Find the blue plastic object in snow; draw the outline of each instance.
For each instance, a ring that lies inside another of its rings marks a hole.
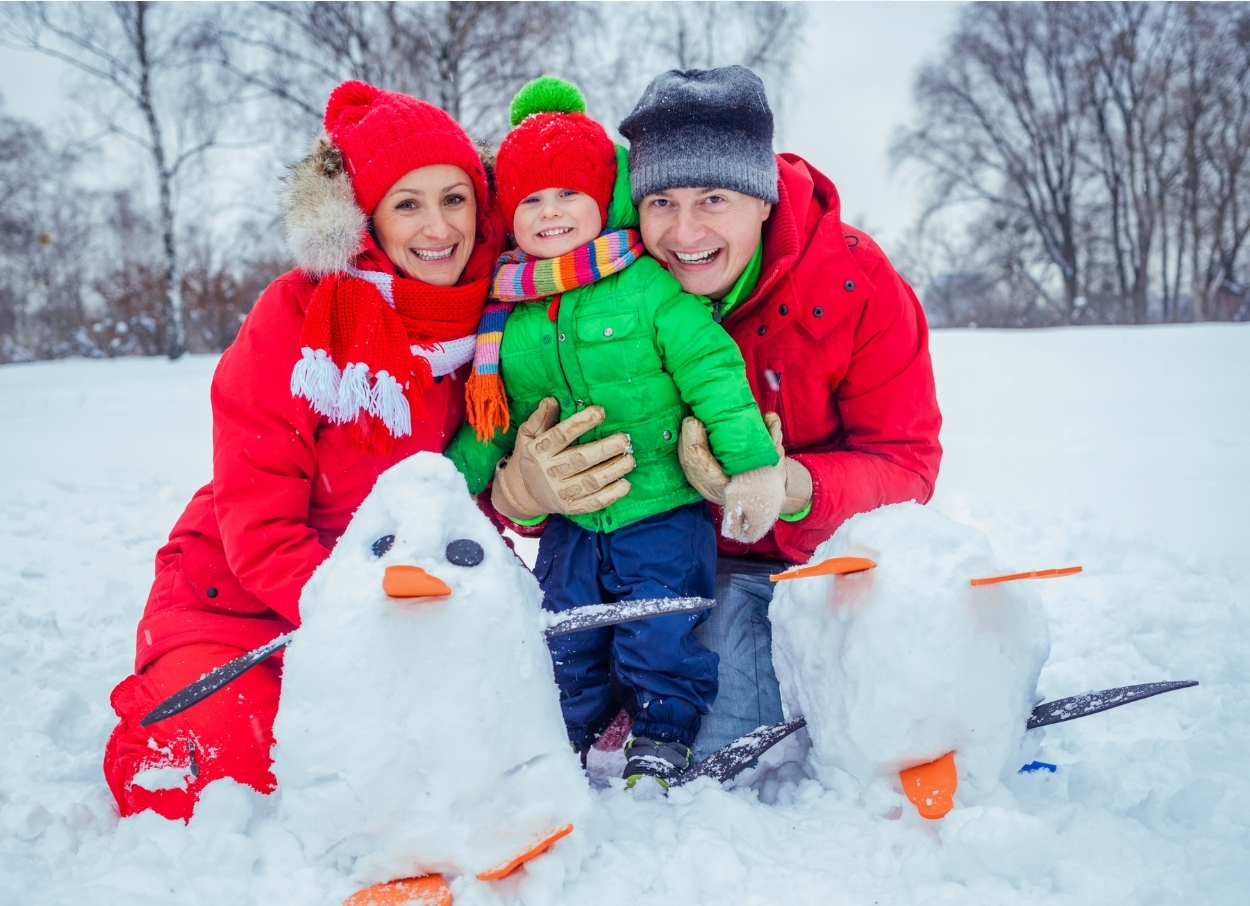
[[[1034,760],[1034,761],[1023,766],[1019,769],[1018,773],[1031,773],[1043,770],[1047,771],[1051,773],[1055,773],[1057,769],[1057,765]]]

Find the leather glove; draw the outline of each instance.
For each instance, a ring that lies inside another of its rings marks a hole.
[[[711,453],[706,428],[700,420],[689,415],[682,422],[678,448],[679,462],[687,480],[706,501],[723,506],[725,501],[724,492],[729,480],[718,462]]]
[[[628,494],[631,485],[622,477],[635,468],[627,434],[618,433],[586,445],[569,446],[579,437],[601,423],[606,415],[601,406],[591,406],[559,423],[559,403],[548,396],[519,428],[513,453],[497,463],[492,492],[492,503],[499,512],[510,519],[529,520],[549,513],[582,514],[600,510]]]
[[[730,480],[711,453],[705,426],[691,415],[683,421],[678,452],[681,465],[687,480],[707,501],[723,506],[725,502],[725,489]],[[769,412],[762,415],[779,456],[785,464],[786,476],[786,498],[780,510],[781,514],[789,515],[800,511],[810,503],[813,491],[812,480],[809,471],[798,461],[786,458],[782,442],[780,417],[775,413]]]

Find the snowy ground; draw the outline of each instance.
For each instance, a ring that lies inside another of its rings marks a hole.
[[[644,904],[1245,903],[1250,878],[1250,419],[1250,326],[1223,326],[1014,332],[952,331],[933,335],[946,452],[935,507],[988,533],[1000,558],[1023,569],[1083,563],[1083,576],[1037,584],[1048,612],[1053,648],[1039,687],[1047,699],[1132,682],[1196,677],[1203,685],[1046,731],[1037,758],[1060,765],[1056,774],[1019,775],[990,805],[957,810],[930,825],[908,811],[893,821],[852,791],[797,778],[728,791],[701,784],[649,802],[612,788],[601,793],[602,816],[512,881],[456,884],[457,904]],[[0,903],[323,904],[344,893],[305,863],[295,839],[272,819],[272,801],[225,783],[211,788],[189,828],[147,815],[119,822],[100,773],[100,753],[113,721],[107,693],[132,666],[133,632],[150,580],[153,554],[192,492],[210,473],[207,389],[214,360],[194,357],[172,365],[160,360],[67,361],[0,368],[0,888]]]

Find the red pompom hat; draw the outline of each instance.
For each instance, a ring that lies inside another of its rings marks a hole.
[[[324,126],[333,145],[340,151],[358,204],[367,217],[372,215],[377,205],[395,183],[408,172],[426,166],[444,164],[457,166],[469,175],[473,183],[479,215],[487,209],[488,194],[485,170],[479,155],[468,135],[446,112],[431,104],[404,94],[383,90],[359,81],[345,81],[332,91],[327,103]]]
[[[616,147],[603,127],[585,114],[585,103],[579,90],[570,83],[546,75],[526,85],[518,93],[511,104],[511,121],[514,127],[501,144],[496,161],[497,198],[510,229],[518,204],[530,194],[549,188],[564,188],[583,192],[597,200],[604,226],[616,176]]]

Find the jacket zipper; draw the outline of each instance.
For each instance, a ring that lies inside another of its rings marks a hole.
[[[781,418],[783,438],[787,435],[786,426],[786,416],[784,411],[782,385],[785,371],[785,364],[783,359],[771,359],[765,371],[765,375],[768,391],[765,397],[765,406],[763,411],[773,411]]]

